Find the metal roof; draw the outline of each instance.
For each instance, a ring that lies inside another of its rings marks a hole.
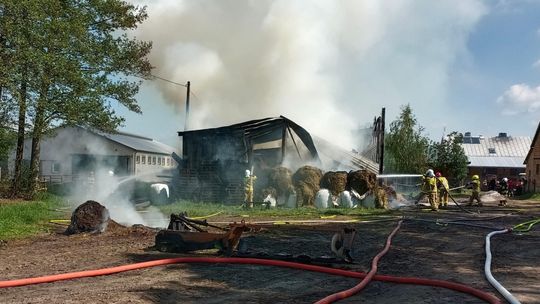
[[[470,162],[469,167],[486,167],[509,168],[525,168],[525,165],[523,163],[524,157],[507,157],[501,156],[503,157],[491,156],[470,156],[468,158]]]
[[[532,140],[531,137],[525,136],[501,136],[486,138],[478,136],[476,137],[465,137],[464,141],[461,145],[470,162],[469,167],[499,167],[522,168],[524,167],[523,163],[530,148]]]
[[[313,138],[319,154],[322,163],[327,167],[331,167],[336,164],[340,164],[337,169],[342,170],[354,170],[363,169],[375,174],[377,174],[380,166],[375,162],[359,153],[351,152],[348,151],[343,148],[339,147],[324,139],[316,136],[313,137]]]
[[[172,154],[175,150],[174,148],[163,143],[154,140],[150,138],[140,136],[132,134],[120,132],[112,134],[108,133],[98,132],[93,132],[107,138],[113,141],[137,151],[144,152],[154,153],[159,154]]]
[[[494,137],[488,138],[478,137],[474,137],[478,143],[465,143],[461,144],[467,157],[475,156],[520,157],[524,159],[528,152],[532,142],[531,137],[523,136],[509,136],[507,137]],[[490,153],[490,149],[494,149],[495,153]]]

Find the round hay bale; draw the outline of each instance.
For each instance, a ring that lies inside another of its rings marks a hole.
[[[325,188],[329,190],[334,196],[338,196],[342,192],[346,190],[347,184],[348,173],[344,171],[340,171],[334,172],[330,171],[325,173],[322,177],[320,184],[321,188]]]
[[[377,180],[376,175],[365,170],[360,170],[356,171],[350,171],[347,176],[347,189],[355,190],[358,194],[362,195],[366,193],[366,192],[375,188],[377,184]]]
[[[99,203],[95,201],[89,200],[77,207],[73,213],[71,217],[71,221],[65,233],[69,235],[74,234],[88,232],[94,233],[95,232],[104,232],[107,227],[110,218],[108,209]]]
[[[322,171],[316,167],[310,166],[303,166],[296,171],[292,176],[292,180],[296,194],[297,202],[297,206],[314,206],[315,196],[319,189],[320,181],[322,177]]]
[[[296,198],[297,206],[299,207],[303,206],[304,207],[314,206],[315,202],[315,196],[318,190],[316,191],[311,187],[304,183],[302,183],[295,187],[296,191]]]
[[[268,185],[276,190],[276,196],[288,196],[294,189],[292,181],[292,175],[291,171],[287,168],[283,167],[277,167],[270,171],[268,182]]]

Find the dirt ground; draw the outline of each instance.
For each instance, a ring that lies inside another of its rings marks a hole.
[[[183,264],[156,267],[113,275],[13,288],[0,289],[0,303],[266,303],[312,303],[330,294],[353,287],[360,280],[304,271],[264,266],[212,264]],[[216,254],[209,252],[186,255],[161,253],[147,250],[153,245],[155,232],[147,228],[113,228],[102,234],[92,235],[87,234],[67,236],[57,233],[19,241],[12,241],[0,246],[0,280],[24,278],[107,267],[174,256],[207,256]],[[424,221],[406,220],[394,238],[391,249],[380,261],[378,274],[419,277],[446,280],[463,283],[499,296],[484,278],[484,239],[490,229],[458,225],[445,225]],[[333,223],[313,225],[275,225],[246,237],[245,241],[249,249],[270,254],[284,253],[293,255],[306,254],[315,257],[331,254],[329,245],[332,234],[345,226],[354,227],[359,232],[355,243],[354,264],[335,264],[330,266],[368,272],[372,258],[383,248],[385,240],[398,220],[374,221],[378,218],[369,217],[353,223]],[[497,235],[492,238],[493,265],[492,270],[495,277],[523,303],[540,303],[540,226],[528,233]],[[392,215],[425,220],[452,220],[497,228],[508,227],[540,216],[540,202],[510,201],[510,206],[502,208],[493,203],[480,207],[468,207],[473,211],[481,211],[473,215],[461,212],[455,207],[435,213],[422,210],[396,211]],[[484,303],[473,296],[441,288],[379,282],[373,281],[360,293],[339,303]],[[236,220],[231,218],[219,218],[213,220],[224,221]],[[345,217],[337,217],[329,220],[341,220]]]

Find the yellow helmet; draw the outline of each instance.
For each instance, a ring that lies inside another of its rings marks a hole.
[[[479,180],[479,176],[477,175],[473,175],[472,178],[474,180]]]

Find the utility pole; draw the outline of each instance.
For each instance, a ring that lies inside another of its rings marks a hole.
[[[383,174],[384,158],[384,145],[385,125],[385,109],[383,106],[381,116],[380,136],[380,150],[379,169],[379,174]]]
[[[186,99],[186,108],[185,123],[184,130],[185,132],[188,128],[189,111],[190,93],[190,81],[187,81],[187,85],[186,86],[187,90]]]

